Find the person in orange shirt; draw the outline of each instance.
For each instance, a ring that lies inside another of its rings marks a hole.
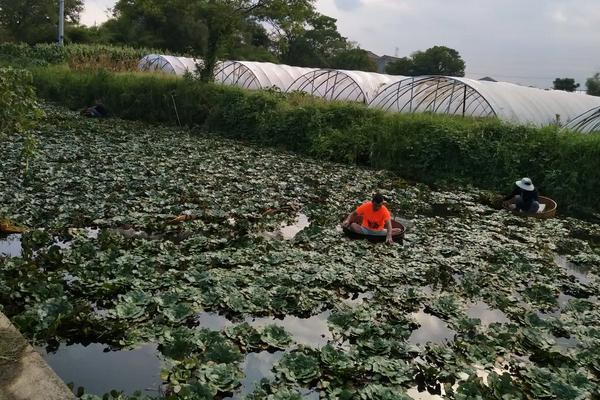
[[[384,199],[382,195],[378,193],[373,196],[372,201],[365,202],[349,215],[345,220],[342,225],[347,228],[355,232],[367,235],[386,236],[386,242],[390,244],[394,242],[392,238],[393,232],[391,221],[391,215],[388,209],[383,205]],[[360,224],[355,222],[358,218],[362,218]]]

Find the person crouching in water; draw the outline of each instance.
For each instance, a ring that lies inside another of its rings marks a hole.
[[[537,189],[534,186],[530,178],[523,178],[520,180],[515,182],[516,186],[512,193],[505,197],[503,201],[511,201],[516,209],[523,212],[536,213],[540,207]]]
[[[391,214],[384,204],[384,199],[382,195],[378,193],[373,196],[372,201],[365,202],[349,215],[344,221],[342,225],[347,228],[357,233],[367,235],[382,236],[386,236],[386,243],[393,244],[393,231],[391,221]],[[362,218],[360,224],[356,222],[358,218]]]

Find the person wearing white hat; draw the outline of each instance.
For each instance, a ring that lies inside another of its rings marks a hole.
[[[512,200],[510,201],[515,204],[517,210],[525,212],[536,213],[540,207],[539,203],[538,192],[530,178],[525,177],[515,182],[516,187],[513,192],[504,198],[504,201]]]

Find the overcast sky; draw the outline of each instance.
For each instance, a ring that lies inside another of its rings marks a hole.
[[[379,54],[406,56],[417,50],[423,50],[435,45],[444,45],[458,50],[467,64],[467,76],[473,78],[491,76],[499,80],[550,88],[555,77],[572,77],[584,87],[586,78],[600,70],[600,6],[597,0],[316,0],[319,12],[337,18],[340,32],[350,40],[357,42],[361,47]],[[114,5],[115,0],[85,0],[86,8],[81,21],[89,26],[107,19],[106,9]]]

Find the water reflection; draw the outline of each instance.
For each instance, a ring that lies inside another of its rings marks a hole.
[[[351,297],[342,300],[345,304],[351,307],[357,307],[365,303],[365,300],[369,300],[373,298],[374,294],[371,292],[366,292],[362,293],[355,293],[351,295]]]
[[[572,336],[572,337],[569,338],[561,337],[554,336],[554,340],[556,341],[557,346],[567,349],[570,349],[575,348],[578,346],[578,342],[576,338]]]
[[[563,309],[568,305],[569,301],[575,298],[575,297],[568,295],[565,294],[561,291],[559,294],[557,301],[558,304],[561,309]]]
[[[445,399],[441,396],[432,394],[426,391],[420,392],[416,386],[407,390],[406,394],[412,398],[412,399],[417,400],[441,400]],[[443,386],[442,389],[443,391]]]
[[[480,320],[482,326],[488,326],[492,323],[506,323],[510,321],[506,315],[502,311],[490,308],[488,304],[482,301],[477,301],[479,302],[469,304],[465,314],[471,318],[475,318]]]
[[[158,395],[161,384],[160,374],[161,366],[156,344],[147,344],[133,350],[111,351],[105,352],[106,345],[94,343],[87,346],[81,344],[63,345],[54,353],[48,353],[43,349],[38,349],[46,361],[59,376],[67,383],[73,382],[75,388],[83,386],[88,394],[102,395],[112,390],[122,391],[128,395],[139,389],[150,395]]]
[[[4,235],[0,236],[0,257],[21,257],[22,253],[21,234],[10,234],[5,236]]]
[[[555,263],[565,271],[569,275],[573,276],[583,284],[589,284],[592,280],[590,276],[590,268],[586,266],[582,265],[575,264],[567,260],[566,256],[555,254],[554,259]]]
[[[263,351],[258,353],[249,353],[246,357],[242,364],[242,370],[245,376],[241,383],[242,383],[242,387],[237,397],[241,397],[253,392],[257,383],[264,378],[271,379],[275,376],[272,371],[273,366],[283,357],[284,353],[283,351],[278,351],[274,353],[270,353],[266,351]]]
[[[324,311],[326,312],[307,318],[301,318],[289,315],[282,319],[276,319],[272,317],[254,318],[250,317],[246,318],[246,322],[256,328],[271,324],[277,325],[283,327],[287,332],[291,334],[296,343],[314,347],[322,347],[326,345],[328,341],[333,339],[327,323],[327,320],[332,311]]]
[[[423,311],[410,314],[420,326],[417,330],[413,331],[411,335],[408,339],[409,342],[413,344],[424,344],[428,342],[441,343],[445,343],[449,341],[452,341],[456,332],[448,327],[446,323],[438,317],[428,314]]]
[[[211,330],[215,330],[219,331],[223,329],[233,325],[231,321],[225,317],[217,313],[202,312],[195,315],[195,320],[200,328],[205,328]]]
[[[307,216],[303,213],[299,213],[296,218],[295,222],[293,224],[287,225],[284,223],[277,229],[273,231],[263,232],[259,234],[259,235],[268,239],[276,239],[291,240],[301,231],[311,225]]]

